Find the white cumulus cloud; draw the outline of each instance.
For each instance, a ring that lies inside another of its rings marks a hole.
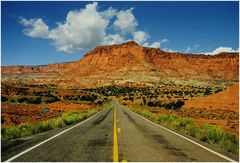
[[[143,46],[155,48],[160,48],[161,43],[159,42],[153,42],[152,44],[146,43],[143,44]]]
[[[169,41],[169,40],[165,38],[166,39],[163,39],[159,41],[154,42],[150,44],[147,42],[143,44],[143,46],[148,47],[156,48],[160,48],[163,43],[168,43]]]
[[[78,52],[82,50],[89,50],[93,48],[98,45],[107,45],[118,44],[126,41],[135,40],[138,44],[151,47],[158,48],[162,45],[161,44],[169,42],[169,39],[164,39],[150,43],[147,41],[150,37],[147,33],[141,30],[137,29],[138,23],[133,13],[133,8],[126,9],[122,10],[118,10],[114,8],[110,7],[108,9],[99,11],[98,2],[88,3],[84,8],[77,10],[72,10],[68,12],[64,21],[59,23],[54,27],[50,29],[48,25],[44,21],[42,18],[27,19],[20,16],[19,23],[24,27],[23,32],[26,36],[34,38],[40,38],[47,39],[51,40],[57,51],[61,51],[67,53]]]
[[[200,53],[203,54],[210,55],[214,55],[224,52],[239,52],[239,48],[238,50],[235,50],[231,47],[223,47],[221,46],[217,48],[211,52]]]
[[[60,51],[69,52],[73,52],[87,49],[92,48],[96,45],[101,44],[102,41],[105,36],[105,30],[109,22],[108,19],[104,19],[102,15],[97,11],[97,4],[95,1],[94,3],[86,5],[86,8],[78,11],[77,10],[73,11],[70,11],[67,15],[65,23],[59,24],[57,28],[51,30],[50,35],[50,39],[54,40],[54,44],[57,48]]]
[[[28,20],[24,18],[20,18],[20,22],[23,26],[28,27],[23,30],[23,33],[30,37],[35,37],[51,39],[57,50],[69,53],[92,48],[97,45],[101,44],[106,34],[105,30],[109,23],[109,19],[114,11],[110,9],[102,13],[97,11],[97,4],[96,2],[86,5],[85,9],[69,11],[67,15],[66,19],[63,23],[59,23],[57,27],[49,30],[48,26],[44,23],[42,19],[30,19]]]
[[[106,36],[103,40],[103,44],[106,45],[110,45],[117,44],[121,43],[125,41],[125,38],[118,34],[110,34]]]
[[[120,11],[116,13],[116,17],[117,17],[113,24],[116,29],[118,29],[123,33],[129,33],[135,31],[136,27],[137,27],[138,23],[134,16],[132,12],[133,10],[133,8],[131,8],[129,9]]]
[[[44,21],[42,18],[35,18],[27,19],[23,17],[19,17],[19,23],[24,27],[23,32],[27,37],[36,38],[49,39],[58,51],[69,53],[77,52],[83,50],[88,50],[95,47],[97,45],[107,45],[118,44],[127,41],[134,40],[139,44],[147,47],[160,48],[164,44],[169,42],[169,40],[165,38],[157,41],[149,42],[150,35],[143,31],[138,29],[138,22],[133,13],[134,9],[132,8],[127,9],[123,10],[118,10],[114,8],[110,7],[105,10],[99,11],[98,2],[88,3],[83,9],[69,11],[66,18],[63,22],[57,24],[54,28],[50,29],[48,25]],[[224,47],[222,46],[217,48],[211,52],[201,53],[204,54],[211,55],[215,55],[222,52],[236,52],[240,50],[235,50],[230,47]],[[186,48],[185,53],[194,52],[200,47],[197,43],[196,45],[190,46]],[[172,52],[175,51],[165,47],[164,50]]]
[[[168,48],[163,48],[164,51],[172,53],[175,52],[179,52],[179,51]]]
[[[160,43],[168,43],[169,41],[169,40],[165,38],[161,40],[160,39]]]
[[[133,32],[133,40],[140,44],[141,44],[146,41],[149,37],[149,35],[143,31],[135,31],[137,32]]]
[[[30,19],[28,20],[22,17],[20,17],[20,22],[19,20],[20,24],[21,24],[26,27],[23,31],[25,35],[30,36],[28,37],[38,38],[36,37],[43,38],[48,38],[49,34],[49,30],[48,26],[44,23],[42,19],[38,18],[40,19]]]
[[[108,8],[108,9],[102,12],[101,13],[104,18],[109,19],[114,18],[112,17],[116,16],[117,10],[111,7]]]

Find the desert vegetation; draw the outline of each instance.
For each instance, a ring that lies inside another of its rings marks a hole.
[[[141,109],[148,110],[153,113],[159,114],[164,114],[169,113],[177,115],[183,118],[193,118],[197,124],[211,124],[215,125],[220,126],[225,130],[229,131],[236,134],[239,134],[239,128],[238,93],[238,82],[230,86],[228,82],[224,85],[208,86],[207,87],[201,86],[197,86],[169,85],[154,87],[148,87],[143,89],[148,92],[143,92],[139,91],[143,88],[138,89],[130,95],[125,95],[124,97],[120,97],[123,105],[133,106]],[[141,94],[141,99],[136,95]]]
[[[11,139],[40,132],[57,127],[68,125],[81,120],[76,117],[82,117],[84,110],[91,110],[98,107],[102,107],[104,103],[108,102],[111,98],[118,98],[124,105],[133,106],[141,109],[145,116],[151,115],[149,118],[160,123],[209,143],[220,144],[228,147],[230,152],[237,152],[229,146],[233,142],[223,141],[227,136],[232,137],[225,133],[227,130],[234,133],[238,133],[238,114],[232,110],[213,108],[209,109],[205,108],[200,108],[186,109],[186,104],[189,100],[201,97],[203,98],[216,93],[223,92],[227,87],[223,85],[200,86],[167,84],[151,86],[119,86],[113,85],[95,88],[83,88],[75,86],[68,89],[64,89],[52,84],[35,85],[33,84],[22,84],[20,83],[14,84],[2,83],[2,94],[1,98],[2,104],[2,130],[3,138],[7,139]],[[208,137],[203,137],[205,130],[210,133],[214,130],[221,135],[226,135],[216,140],[212,140]],[[10,132],[17,132],[11,138]],[[42,109],[46,107],[46,112]]]
[[[97,107],[101,107],[105,103],[110,100],[106,97],[95,93],[85,91],[81,89],[76,90],[60,88],[53,84],[32,84],[14,83],[2,82],[2,88],[1,86],[2,96],[1,94],[2,109],[1,122],[2,126],[14,126],[19,125],[23,123],[28,124],[35,124],[40,121],[45,121],[49,119],[57,118],[63,114],[74,111],[83,111],[87,109],[93,109]]]
[[[57,128],[61,128],[81,121],[91,116],[100,110],[101,110],[101,108],[97,108],[95,109],[90,110],[86,110],[79,112],[71,112],[65,113],[60,117],[55,118],[44,121],[39,122],[35,124],[23,123],[20,124],[16,126],[2,126],[1,129],[2,138],[8,140],[14,139],[18,138],[32,135],[36,134]]]
[[[182,100],[176,100],[178,101],[173,101],[169,103],[153,102],[151,101],[147,103],[147,106],[154,107],[158,107],[163,108],[169,110],[178,110],[186,103]]]
[[[33,135],[50,130],[57,128],[61,128],[81,121],[91,116],[102,109],[103,107],[107,107],[109,100],[108,98],[96,95],[96,94],[80,90],[63,89],[56,86],[52,84],[49,85],[45,84],[44,85],[24,84],[18,83],[14,85],[13,84],[3,83],[2,86],[2,94],[1,98],[2,104],[1,131],[2,139],[9,140],[27,136]]]
[[[147,110],[143,110],[131,108],[131,110],[147,118],[156,123],[160,124],[169,128],[185,134],[189,135],[198,139],[201,141],[206,142],[210,144],[216,144],[224,149],[228,152],[235,153],[233,154],[238,154],[239,150],[239,140],[238,136],[232,133],[226,131],[220,127],[218,126],[209,124],[201,125],[196,124],[193,119],[187,118],[182,118],[176,115],[172,114],[166,114],[158,115],[151,112]]]
[[[123,86],[119,86],[113,85],[95,88],[87,89],[83,89],[83,90],[91,92],[95,92],[99,94],[103,95],[107,97],[114,97],[121,98],[124,100],[129,101],[140,100],[142,99],[143,104],[148,102],[149,101],[156,100],[160,98],[173,99],[187,99],[195,97],[204,96],[206,96],[223,90],[226,88],[223,86],[189,86],[181,85],[169,84],[166,84],[157,86],[149,87],[143,87]],[[145,98],[146,102],[143,102]]]

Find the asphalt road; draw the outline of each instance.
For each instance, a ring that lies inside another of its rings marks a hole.
[[[226,162],[226,160],[182,138],[146,121],[146,120],[138,116],[132,112],[126,109],[119,107],[118,112],[118,127],[120,128],[120,132],[118,137],[119,149],[119,160],[122,161],[122,160],[138,162],[206,162],[204,161],[211,162]]]
[[[112,162],[114,158],[120,161],[155,162],[170,162],[201,161],[227,162],[226,160],[196,145],[149,122],[138,116],[134,113],[114,103],[112,107],[104,110],[94,117],[58,136],[42,144],[35,148],[12,160],[13,161],[26,162],[45,162],[43,161],[53,162],[57,161],[62,162]],[[39,137],[39,135],[34,136],[19,143],[15,143],[14,145],[2,143],[2,161],[4,161],[23,151],[64,130],[65,129],[54,130]]]

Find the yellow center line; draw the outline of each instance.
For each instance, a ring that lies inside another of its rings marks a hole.
[[[117,118],[116,107],[115,105],[114,114],[114,133],[113,142],[114,140],[113,147],[113,162],[119,162],[118,155],[118,146],[117,131]]]

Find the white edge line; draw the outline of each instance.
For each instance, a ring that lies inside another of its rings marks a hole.
[[[20,153],[12,157],[5,161],[3,162],[9,162],[17,158],[30,151],[47,142],[55,138],[68,131],[86,122],[95,117],[102,112],[112,107],[113,106],[106,108],[99,112],[87,119],[67,129],[59,133],[58,134],[51,137],[35,145]]]
[[[212,153],[218,156],[231,162],[238,162],[234,160],[232,160],[232,159],[225,156],[217,152],[202,145],[186,137],[175,132],[160,125],[153,122],[138,114],[130,110],[130,111],[140,117],[153,124],[172,133],[192,143]]]

